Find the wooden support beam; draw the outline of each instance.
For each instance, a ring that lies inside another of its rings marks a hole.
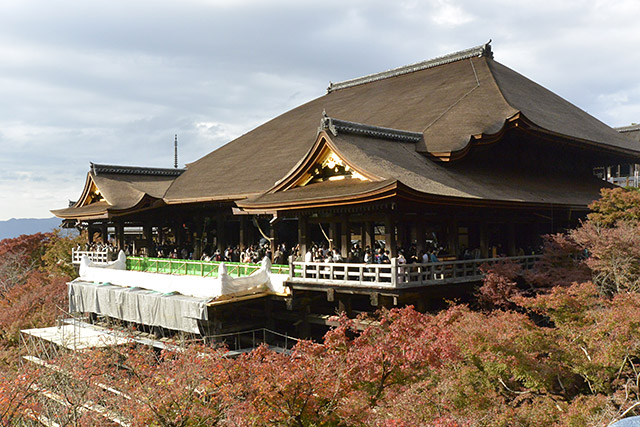
[[[340,228],[340,247],[341,255],[345,258],[348,256],[350,247],[351,239],[351,231],[349,223],[349,217],[344,215],[341,219]]]
[[[220,212],[216,217],[216,237],[217,243],[216,247],[222,254],[226,248],[226,240],[224,222],[224,217]]]
[[[124,250],[125,246],[124,224],[120,222],[115,222],[117,223],[114,223],[116,238],[116,244],[119,250]]]
[[[457,219],[452,218],[447,221],[447,242],[448,250],[450,255],[457,256],[458,252],[458,224]]]
[[[275,223],[270,224],[269,235],[270,241],[271,261],[273,262],[277,246],[278,231],[277,233],[278,222],[273,222]]]
[[[298,242],[300,246],[300,254],[304,257],[307,251],[310,246],[309,238],[308,221],[308,217],[303,215],[298,217]]]
[[[488,227],[486,221],[481,221],[479,224],[479,240],[481,255],[482,258],[487,258],[489,254],[488,237]]]
[[[425,248],[425,226],[423,218],[418,218],[415,224],[416,230],[416,247],[418,256],[422,250],[423,252]]]
[[[409,232],[409,225],[404,221],[397,221],[397,246],[404,247],[408,247],[410,242],[410,238],[408,238]]]
[[[152,254],[153,246],[152,230],[151,225],[147,224],[143,224],[143,235],[145,240],[145,244],[146,252],[147,256],[153,256],[156,254]]]
[[[386,247],[385,249],[389,250],[391,257],[397,257],[397,248],[395,228],[395,222],[392,214],[387,214],[385,217],[385,221],[384,225],[385,229],[385,243]]]
[[[105,220],[103,223],[101,227],[102,241],[104,244],[108,243],[108,225]]]
[[[246,215],[241,215],[243,216],[239,216],[239,242],[240,250],[244,250],[248,246],[247,239],[247,219]]]
[[[507,226],[507,252],[508,256],[515,256],[517,251],[516,248],[516,227],[514,223],[508,223]]]
[[[331,239],[330,245],[330,249],[333,249],[337,247],[340,243],[340,242],[338,238],[339,235],[338,230],[338,223],[334,221],[330,223],[329,235],[330,241]]]
[[[333,302],[335,299],[335,293],[333,288],[328,288],[326,292],[327,292],[327,301],[329,302]]]
[[[375,223],[372,221],[366,221],[365,224],[364,228],[364,232],[365,236],[364,235],[365,246],[369,246],[373,251],[375,240]]]
[[[379,303],[379,295],[377,292],[373,292],[369,294],[370,298],[370,304],[375,307],[377,307]]]
[[[93,227],[93,223],[91,222],[90,221],[87,227],[87,233],[88,243],[90,243],[90,244],[94,242],[94,237],[93,235],[95,231]]]

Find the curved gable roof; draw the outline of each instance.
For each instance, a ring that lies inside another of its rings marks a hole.
[[[146,168],[122,166],[91,164],[91,169],[88,174],[84,189],[80,198],[72,207],[50,211],[55,215],[62,218],[82,219],[87,218],[101,218],[115,214],[122,214],[155,206],[161,202],[170,184],[184,171],[179,169]],[[91,202],[91,193],[97,189],[103,200]]]
[[[527,119],[526,124],[535,131],[543,131],[574,142],[629,156],[640,156],[640,151],[615,131],[570,103],[523,76],[494,61],[485,49],[474,48],[430,63],[427,67],[410,66],[332,86],[329,93],[285,113],[218,149],[189,165],[186,172],[175,180],[165,195],[166,203],[176,203],[215,200],[238,200],[265,192],[290,171],[305,156],[316,140],[318,124],[324,110],[330,116],[349,121],[423,134],[423,141],[414,144],[414,149],[446,160],[456,153],[462,157],[473,142],[496,140],[514,121]]]
[[[424,201],[431,200],[456,204],[478,205],[486,202],[514,206],[562,206],[583,209],[599,197],[601,188],[613,186],[593,176],[569,180],[560,174],[543,173],[518,173],[520,167],[492,168],[466,161],[453,167],[428,159],[416,152],[413,144],[384,138],[338,132],[336,136],[326,134],[318,139],[320,144],[328,144],[340,154],[345,162],[356,165],[377,177],[375,181],[363,182],[351,178],[333,182],[329,181],[291,188],[276,186],[260,196],[237,202],[238,206],[246,210],[280,210],[313,207],[329,202],[335,205],[365,202],[406,192]]]

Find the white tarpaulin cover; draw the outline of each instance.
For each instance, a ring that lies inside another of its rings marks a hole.
[[[260,269],[249,276],[237,278],[229,277],[224,263],[219,266],[218,278],[154,273],[126,270],[126,257],[121,250],[117,260],[107,265],[96,265],[83,255],[79,271],[80,277],[69,284],[69,298],[70,312],[89,312],[147,325],[198,333],[198,320],[207,320],[207,303],[221,297],[230,298],[266,292],[285,293],[284,283],[288,276],[284,274],[271,274],[271,262],[265,258]]]
[[[86,282],[81,279],[76,279],[68,284],[69,304],[70,313],[81,312],[87,312],[151,326],[157,326],[169,329],[178,330],[195,333],[199,333],[198,321],[207,320],[207,305],[209,298],[198,298],[176,294],[164,294],[154,291],[132,287],[125,287],[108,284],[98,284],[90,282]]]
[[[261,264],[261,268],[249,276],[234,278],[228,275],[224,263],[220,264],[218,278],[207,277],[153,273],[126,270],[126,257],[121,250],[117,260],[103,267],[94,264],[84,255],[80,265],[79,273],[82,280],[87,282],[108,283],[121,286],[142,288],[163,293],[177,292],[183,295],[212,299],[222,296],[242,296],[262,292],[285,293],[283,284],[288,275],[283,274],[271,274],[271,262],[265,258]]]

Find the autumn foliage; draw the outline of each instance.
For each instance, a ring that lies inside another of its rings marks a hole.
[[[114,425],[114,420],[132,426],[373,426],[396,427],[423,426],[607,426],[615,420],[640,413],[640,270],[640,246],[635,195],[613,190],[593,209],[596,214],[570,232],[546,237],[543,257],[533,270],[523,271],[518,264],[502,263],[486,268],[484,284],[478,289],[476,301],[468,305],[452,303],[446,310],[422,314],[410,307],[380,311],[367,317],[367,323],[341,316],[321,342],[302,341],[287,355],[263,347],[235,358],[226,357],[224,348],[191,345],[180,349],[160,351],[142,346],[121,346],[87,352],[63,354],[46,366],[26,365],[14,370],[11,359],[0,360],[0,424],[17,425],[33,423],[37,413],[60,425],[87,426]],[[57,305],[64,304],[64,275],[34,266],[53,265],[45,253],[23,264],[32,269],[0,298],[0,329],[5,349],[14,347],[18,328],[50,325]],[[20,254],[35,253],[25,241]],[[48,238],[39,238],[46,248],[52,248]],[[60,400],[44,397],[43,390]],[[630,211],[621,216],[616,208]],[[69,243],[58,242],[58,249]]]

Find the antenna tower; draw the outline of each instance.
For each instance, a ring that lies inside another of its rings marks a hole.
[[[177,134],[175,134],[174,145],[174,168],[178,169],[178,143]]]

